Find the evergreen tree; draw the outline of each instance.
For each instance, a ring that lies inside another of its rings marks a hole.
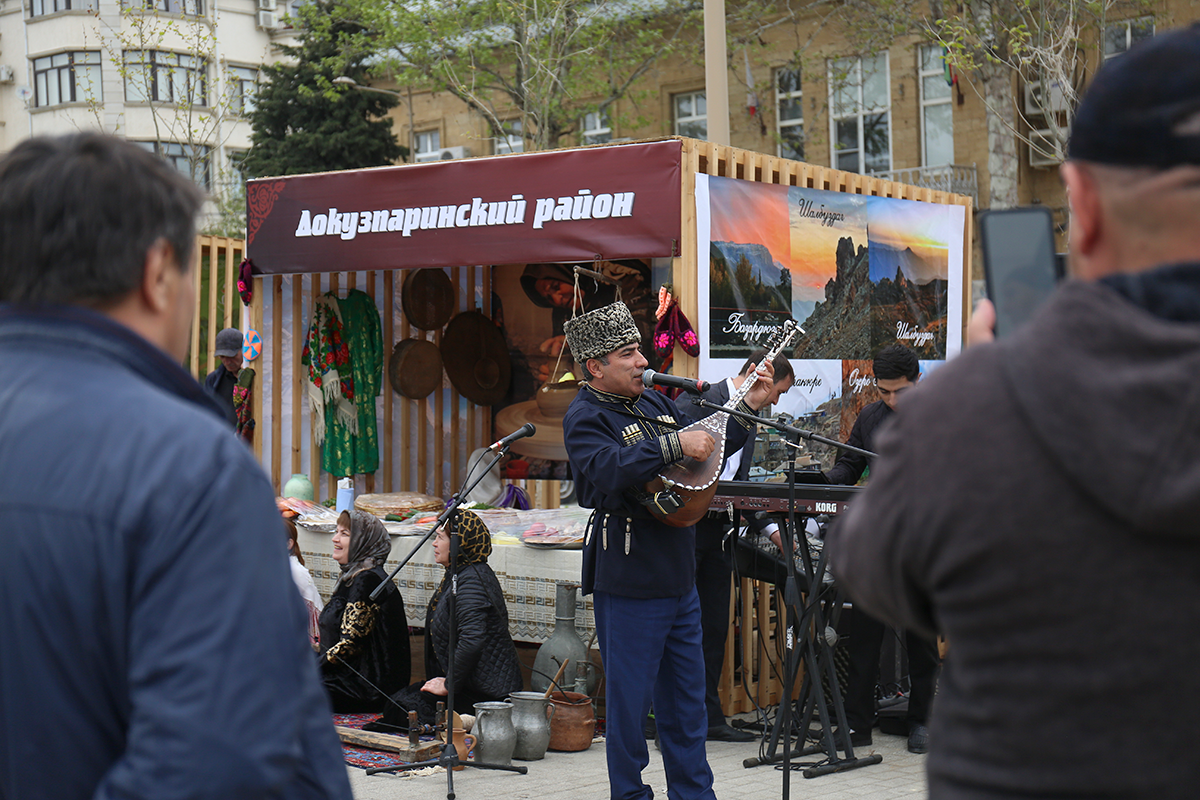
[[[361,28],[347,21],[332,25],[304,26],[298,46],[279,46],[279,50],[292,60],[263,68],[269,81],[260,88],[250,118],[253,127],[252,146],[240,163],[246,177],[264,177],[388,165],[408,156],[408,149],[399,144],[386,112],[400,103],[397,97],[336,86],[331,81],[343,74],[361,83],[366,82],[366,53],[347,56],[342,46],[346,39],[361,32]],[[332,17],[340,0],[319,0],[300,9],[306,18]]]

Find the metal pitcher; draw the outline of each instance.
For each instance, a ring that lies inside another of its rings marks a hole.
[[[550,741],[551,731],[549,718],[553,711],[548,698],[539,692],[516,692],[509,695],[512,708],[512,720],[516,733],[516,745],[512,757],[519,760],[540,760],[544,757]]]
[[[476,737],[475,761],[506,766],[511,766],[512,759],[517,742],[517,735],[512,716],[513,706],[510,702],[500,701],[474,703],[476,719],[473,731]]]

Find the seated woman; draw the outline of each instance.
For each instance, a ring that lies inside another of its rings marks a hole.
[[[353,510],[341,512],[332,542],[334,560],[341,566],[341,573],[329,601],[320,614],[320,662],[322,678],[336,713],[347,713],[382,710],[387,696],[405,686],[411,677],[410,643],[402,596],[396,586],[388,580],[383,565],[391,550],[391,539],[382,523],[370,513]],[[387,586],[376,600],[369,599],[370,594],[385,580]]]
[[[468,510],[459,515],[460,545],[456,569],[457,581],[453,624],[456,638],[454,654],[449,651],[449,637],[452,625],[447,594],[450,583],[450,542],[445,528],[439,530],[433,544],[436,561],[448,570],[429,603],[425,623],[425,673],[429,680],[412,684],[393,696],[394,705],[389,703],[379,724],[367,725],[367,729],[384,730],[407,727],[406,710],[415,710],[422,725],[435,722],[436,703],[447,699],[446,674],[453,658],[454,710],[461,714],[474,714],[474,703],[504,699],[511,693],[523,689],[520,661],[508,630],[508,616],[503,593],[497,578],[486,562],[492,548],[490,534],[479,516]]]

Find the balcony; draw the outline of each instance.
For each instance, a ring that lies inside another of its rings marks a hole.
[[[976,166],[952,165],[929,167],[919,167],[871,173],[874,177],[930,189],[964,195],[971,197],[975,206],[978,207],[978,182]]]

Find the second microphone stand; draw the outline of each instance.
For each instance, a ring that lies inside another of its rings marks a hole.
[[[441,526],[448,523],[448,535],[450,543],[449,573],[449,587],[443,600],[447,605],[450,623],[445,683],[447,693],[446,697],[445,742],[438,757],[418,762],[368,769],[367,774],[394,771],[404,771],[431,766],[443,766],[447,771],[447,799],[452,800],[456,797],[453,781],[453,771],[462,766],[484,769],[503,770],[526,775],[528,767],[463,760],[459,758],[454,742],[454,655],[457,642],[456,610],[457,582],[457,562],[461,537],[458,533],[458,510],[463,501],[496,463],[508,453],[510,445],[506,442],[473,481],[469,473],[463,487],[439,517],[433,527],[409,553],[388,577],[388,583],[436,533]],[[373,600],[385,584],[381,584],[370,596]]]

